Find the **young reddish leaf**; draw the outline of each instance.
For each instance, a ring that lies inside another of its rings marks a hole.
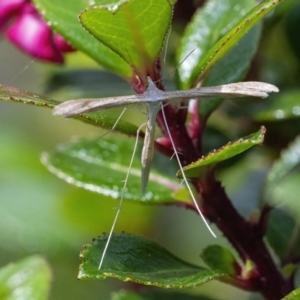
[[[80,16],[80,21],[85,28],[100,41],[125,60],[130,65],[137,70],[137,74],[146,81],[146,76],[151,75],[156,72],[156,66],[155,62],[159,55],[164,43],[165,37],[169,28],[172,15],[172,6],[168,0],[134,0],[130,1],[121,1],[117,4],[95,6],[84,11]]]
[[[205,169],[209,166],[214,165],[222,161],[226,160],[239,154],[254,146],[263,142],[266,129],[262,126],[261,129],[257,132],[248,136],[242,138],[232,143],[229,143],[221,148],[210,153],[206,156],[191,164],[184,167],[183,169],[187,178],[196,178],[200,177]],[[180,179],[182,176],[181,171],[177,171],[177,175]]]
[[[155,243],[143,237],[125,233],[121,234],[113,234],[102,266],[100,270],[98,268],[100,259],[107,240],[107,236],[99,237],[94,240],[92,244],[86,245],[80,256],[82,260],[80,267],[78,279],[104,279],[107,277],[112,277],[124,281],[130,281],[146,285],[152,285],[167,288],[191,288],[205,283],[212,280],[227,276],[224,272],[217,270],[210,270],[189,264],[181,260],[170,253],[166,249]]]

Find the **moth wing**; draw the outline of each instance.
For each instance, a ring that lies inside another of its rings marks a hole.
[[[260,82],[239,82],[241,83],[236,83],[217,86],[206,87],[202,87],[193,89],[176,91],[177,92],[166,92],[164,95],[166,99],[164,100],[169,100],[188,99],[201,97],[211,97],[230,98],[250,96],[264,98],[268,97],[270,92],[278,92],[279,90],[277,87],[271,84]]]
[[[114,107],[123,106],[140,102],[141,100],[139,95],[132,95],[130,96],[101,98],[96,99],[96,98],[87,99],[71,100],[60,104],[53,109],[53,115],[62,115],[66,117],[70,117],[84,113],[92,112],[110,108]]]

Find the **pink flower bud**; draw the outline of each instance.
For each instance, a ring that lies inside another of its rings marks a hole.
[[[18,15],[18,14],[22,9],[23,5],[28,2],[30,2],[27,0],[0,0],[0,31],[4,29],[7,25],[8,21],[13,17]]]
[[[9,29],[7,33],[8,38],[17,46],[24,51],[30,54],[30,55],[39,59],[53,62],[58,63],[63,63],[63,57],[61,53],[54,43],[53,32],[47,24],[41,17],[36,10],[31,4],[27,4],[23,9],[19,16],[17,20]]]
[[[156,139],[156,142],[167,148],[172,149],[172,144],[169,138],[165,137],[160,137]]]
[[[72,52],[77,50],[71,46],[71,45],[66,42],[62,36],[56,33],[54,33],[54,42],[57,47],[60,51],[64,53],[67,52]]]

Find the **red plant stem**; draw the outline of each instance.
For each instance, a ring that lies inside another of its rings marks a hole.
[[[211,174],[204,182],[200,182],[199,185],[203,201],[202,206],[206,216],[211,222],[215,223],[238,252],[243,260],[250,259],[256,266],[256,270],[259,275],[258,279],[260,283],[258,291],[268,299],[271,300],[276,300],[280,299],[289,293],[293,289],[284,279],[278,270],[273,261],[263,241],[260,228],[248,222],[240,216],[228,198],[220,182],[216,181]]]
[[[271,257],[264,243],[263,238],[266,225],[266,216],[261,224],[253,224],[245,220],[237,211],[229,200],[221,183],[215,180],[213,171],[208,171],[205,178],[191,181],[198,191],[201,196],[201,201],[200,206],[203,213],[211,222],[215,223],[239,254],[244,263],[250,259],[255,265],[255,269],[250,279],[244,280],[244,287],[250,290],[254,290],[261,293],[267,300],[278,300],[284,297],[293,289],[292,284],[283,278]],[[199,138],[197,143],[189,136],[186,126],[187,110],[178,110],[168,104],[164,109],[165,116],[168,124],[165,123],[162,113],[160,111],[157,117],[157,123],[165,137],[169,138],[167,128],[168,127],[170,132],[181,162],[183,166],[191,163],[197,160],[202,155],[201,150],[202,135],[205,127],[206,120],[198,120],[199,128]],[[159,72],[154,72],[155,80],[159,83],[158,88],[165,90],[159,76]],[[243,279],[241,279],[239,286],[243,286]]]
[[[190,164],[198,159],[199,155],[196,150],[189,136],[185,126],[186,113],[180,110],[176,111],[174,108],[169,105],[164,107],[164,112],[168,123],[167,125],[169,128],[173,141],[176,146],[176,150],[178,151],[181,162],[184,165]],[[158,112],[157,121],[158,125],[166,137],[169,137],[166,129],[166,125],[162,116],[162,112]]]
[[[234,247],[239,254],[243,261],[250,260],[255,264],[256,268],[253,278],[247,279],[244,286],[248,286],[250,290],[255,290],[261,293],[267,300],[276,300],[280,299],[289,293],[292,289],[291,284],[283,278],[272,259],[263,241],[262,227],[246,221],[236,210],[227,196],[220,182],[216,181],[212,172],[207,174],[206,178],[192,181],[201,196],[201,209],[205,215],[211,222],[215,223]],[[170,106],[166,106],[164,109],[171,135],[177,150],[180,154],[181,163],[185,165],[197,160],[199,158],[199,154],[196,148],[188,134],[185,124],[185,113],[176,110]],[[158,124],[165,136],[168,137],[166,129],[166,125],[160,112],[157,119]]]

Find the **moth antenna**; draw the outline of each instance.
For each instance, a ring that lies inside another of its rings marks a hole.
[[[171,71],[160,79],[161,80],[165,79],[166,78],[175,72],[183,63],[196,49],[196,48],[192,50],[179,64]]]
[[[109,130],[105,133],[99,137],[97,138],[102,138],[108,134],[114,131],[115,128],[122,117],[127,109],[128,108],[124,108],[115,122],[111,129]]]
[[[34,63],[42,54],[45,51],[50,47],[50,43],[47,45],[39,52],[40,54],[36,56],[31,60],[29,62],[26,66],[22,69],[9,81],[7,85],[11,85],[12,82],[21,74],[27,70],[30,65]]]
[[[130,162],[127,173],[125,178],[123,187],[122,189],[120,201],[117,210],[114,220],[109,233],[108,238],[103,251],[100,261],[98,269],[99,270],[101,269],[105,256],[107,252],[110,241],[117,222],[120,213],[122,208],[125,192],[129,177],[133,162],[133,161],[136,151],[139,138],[140,130],[141,132],[142,127],[146,125],[146,123],[144,123],[138,128],[135,143]]]
[[[175,155],[175,151],[170,158],[171,161],[174,157]],[[177,151],[178,154],[182,154],[182,153]]]
[[[164,110],[163,105],[161,105],[161,109],[164,122],[166,126],[166,129],[170,139],[174,152],[175,155],[183,177],[183,180],[185,183],[191,196],[196,208],[204,223],[212,235],[216,238],[216,236],[209,225],[203,214],[200,209],[192,191],[189,184],[187,179],[184,173],[182,165],[180,161],[179,156],[177,151],[173,140],[168,126]]]
[[[166,63],[166,59],[168,47],[170,35],[172,30],[172,26],[170,22],[170,24],[169,29],[165,38],[165,45],[163,53],[163,60],[161,73],[163,76],[163,78],[161,80],[164,78],[164,71]]]

